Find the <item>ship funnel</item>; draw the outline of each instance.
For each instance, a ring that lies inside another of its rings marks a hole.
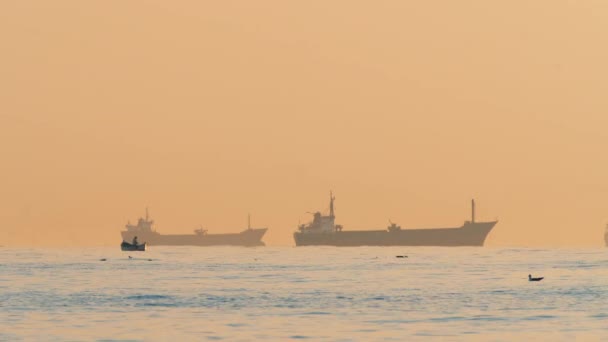
[[[473,223],[475,223],[475,200],[473,199],[472,198],[471,203],[472,214],[471,221]]]

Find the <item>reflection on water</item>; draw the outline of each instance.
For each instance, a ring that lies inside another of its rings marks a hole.
[[[0,336],[0,340],[117,340],[165,340],[170,338],[244,340],[258,339],[399,340],[415,337],[422,338],[501,340],[539,338],[544,340],[597,339],[608,336],[608,260],[603,249],[563,250],[470,248],[374,247],[344,248],[318,247],[293,248],[183,247],[153,247],[146,253],[122,252],[114,248],[70,249],[0,249]],[[542,282],[532,283],[527,281],[528,273],[546,277]]]

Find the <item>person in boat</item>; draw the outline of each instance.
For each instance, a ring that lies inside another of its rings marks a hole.
[[[132,241],[132,245],[137,246],[138,246],[138,243],[137,236],[135,236]]]

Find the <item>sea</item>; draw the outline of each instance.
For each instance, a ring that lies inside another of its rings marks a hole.
[[[322,341],[394,341],[427,340],[456,341],[517,341],[532,340],[555,341],[608,341],[608,254],[605,249],[547,249],[446,247],[339,247],[151,247],[147,252],[121,252],[117,246],[86,248],[0,248],[0,341],[250,341],[254,340],[275,341],[299,340]],[[541,282],[528,282],[528,274],[545,277]]]

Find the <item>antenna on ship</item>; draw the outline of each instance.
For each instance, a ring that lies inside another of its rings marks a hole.
[[[149,219],[148,207],[146,207],[146,221],[150,220]]]
[[[472,215],[471,222],[474,223],[475,223],[475,200],[473,199],[471,200],[472,208]]]
[[[251,229],[250,218],[250,216],[252,215],[248,214],[248,229]]]
[[[333,195],[332,191],[330,191],[330,217],[334,217],[334,203],[335,197]]]

